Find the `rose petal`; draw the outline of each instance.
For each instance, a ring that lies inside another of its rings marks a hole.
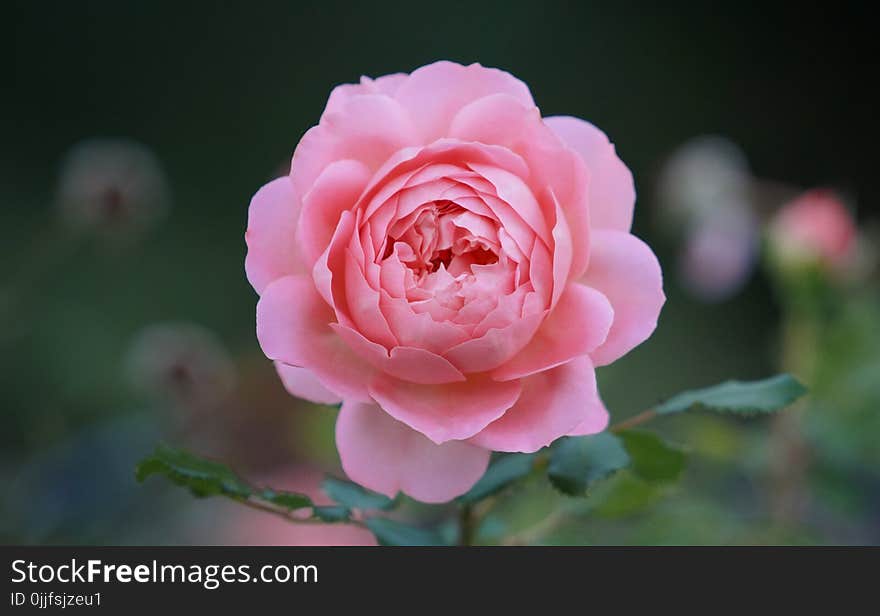
[[[317,292],[311,278],[304,276],[288,276],[275,281],[266,288],[257,306],[257,336],[263,351],[268,358],[290,365],[307,368],[329,389],[345,398],[368,400],[367,384],[375,371],[371,366],[354,354],[332,329],[333,313]]]
[[[530,281],[537,295],[543,299],[547,307],[551,306],[554,282],[552,256],[543,241],[535,241],[529,260]]]
[[[553,269],[553,290],[551,306],[555,306],[566,287],[571,269],[573,253],[573,241],[567,221],[562,209],[550,190],[550,192],[555,208],[555,224],[553,228],[552,235],[554,242]],[[581,246],[586,250],[588,243],[588,236],[579,238]]]
[[[402,346],[420,346],[434,353],[442,354],[452,347],[463,342],[469,338],[468,332],[464,328],[449,322],[436,321],[427,313],[416,313],[406,299],[392,297],[383,290],[380,306],[395,336]]]
[[[576,283],[570,283],[556,307],[546,318],[528,345],[515,357],[491,373],[493,379],[504,381],[521,378],[568,362],[574,358],[588,354],[605,341],[615,316],[611,303],[603,294],[589,287]]]
[[[519,452],[534,452],[570,432],[574,427],[586,422],[596,425],[607,420],[607,413],[599,400],[593,366],[588,356],[582,356],[552,369],[532,375],[522,381],[523,387],[522,394],[516,404],[499,419],[489,425],[468,442],[496,451]]]
[[[447,136],[463,140],[500,145],[516,150],[518,146],[543,126],[539,109],[533,105],[526,105],[518,98],[505,93],[497,93],[473,101],[457,112],[453,119]]]
[[[426,503],[439,503],[448,501],[464,493],[473,486],[486,471],[490,455],[489,451],[458,440],[438,445],[391,417],[375,404],[345,401],[336,423],[336,440],[343,468],[349,478],[367,488],[391,497],[401,492]]]
[[[328,114],[344,110],[346,102],[358,95],[373,94],[384,94],[392,97],[397,89],[409,76],[404,73],[388,74],[375,79],[364,76],[360,77],[360,82],[356,84],[344,84],[337,86],[332,90],[322,116]]]
[[[361,268],[349,251],[346,255],[344,275],[346,302],[348,309],[347,313],[360,331],[369,339],[389,349],[397,346],[398,342],[391,331],[386,320],[379,307],[379,293],[368,285]]]
[[[589,174],[585,163],[579,155],[567,147],[552,130],[542,123],[541,130],[537,130],[516,149],[517,153],[521,155],[529,167],[528,182],[535,195],[541,198],[542,208],[548,218],[552,216],[555,206],[554,200],[545,196],[551,193],[561,206],[564,212],[573,238],[571,266],[572,276],[576,277],[583,273],[587,265],[589,254],[588,240],[590,231],[590,218],[588,184]]]
[[[416,122],[424,144],[446,136],[453,118],[460,109],[472,101],[494,93],[507,93],[528,106],[534,106],[534,102],[526,85],[508,73],[497,69],[485,68],[478,64],[466,66],[446,61],[439,61],[415,70],[406,81],[401,84],[394,96],[410,113]]]
[[[447,360],[427,350],[420,348],[396,346],[389,352],[384,347],[369,340],[354,329],[334,323],[332,327],[354,352],[378,369],[394,377],[414,383],[432,385],[464,381],[466,377]]]
[[[507,171],[488,165],[476,163],[469,163],[469,167],[492,184],[499,199],[509,206],[522,220],[526,222],[538,237],[549,240],[549,227],[539,204],[529,187],[521,178]],[[491,207],[496,203],[492,200],[487,200],[487,204]]]
[[[375,171],[394,153],[416,143],[417,139],[408,114],[396,101],[385,95],[357,95],[345,101],[344,107],[324,115],[319,125],[308,130],[298,144],[291,163],[291,178],[296,189],[301,194],[307,194],[323,170],[334,161],[345,159],[357,160]]]
[[[319,404],[333,405],[342,402],[342,398],[325,387],[312,372],[304,368],[289,365],[276,361],[275,366],[285,388],[288,392],[297,397]]]
[[[381,198],[378,203],[373,203],[374,197],[381,192],[388,195],[386,199],[403,185],[425,165],[453,164],[460,165],[464,162],[470,162],[490,164],[521,177],[527,176],[530,170],[523,158],[506,148],[479,143],[470,143],[453,139],[443,138],[423,147],[408,147],[395,152],[380,168],[373,176],[362,198],[364,203],[371,203],[366,212],[367,218],[372,214],[373,209],[385,201]],[[393,183],[395,188],[389,193],[383,191]]]
[[[272,281],[287,275],[305,273],[307,269],[296,249],[296,230],[301,208],[300,199],[296,194],[289,177],[285,176],[276,179],[263,186],[252,198],[249,209],[248,226],[245,237],[248,248],[245,264],[245,268],[248,280],[259,294]]]
[[[583,436],[600,433],[607,428],[609,421],[609,414],[601,398],[597,395],[593,408],[593,412],[591,413],[570,431],[568,432],[567,436]]]
[[[336,311],[337,320],[346,324],[352,323],[348,311],[345,289],[345,271],[347,255],[346,246],[351,242],[355,227],[355,215],[349,211],[343,211],[329,244],[327,248],[317,261],[312,271],[312,276],[317,290],[328,305]]]
[[[318,177],[310,191],[304,196],[301,214],[296,232],[296,240],[301,248],[306,267],[312,267],[329,244],[343,211],[352,209],[371,176],[371,170],[359,161],[347,159],[330,163]]]
[[[520,393],[520,385],[518,381],[499,382],[480,376],[471,375],[466,382],[437,385],[421,385],[398,380],[386,374],[379,374],[370,385],[370,394],[388,414],[423,434],[436,443],[469,438],[499,417],[515,403]]]
[[[531,314],[516,320],[506,327],[489,329],[482,336],[465,341],[449,349],[444,356],[464,373],[481,372],[494,369],[511,359],[532,339],[541,324],[543,314]]]
[[[625,231],[629,231],[631,227],[636,194],[632,174],[617,155],[614,147],[603,132],[590,123],[575,117],[564,116],[545,117],[545,123],[570,147],[581,155],[587,166],[590,175],[589,190],[590,215],[593,228],[604,228]]]
[[[655,329],[660,311],[665,301],[662,285],[662,273],[656,257],[649,247],[637,237],[625,232],[609,230],[597,230],[593,233],[590,265],[581,282],[599,291],[607,297],[614,310],[614,319],[605,342],[589,354],[597,367],[607,365],[619,358],[648,338]]]

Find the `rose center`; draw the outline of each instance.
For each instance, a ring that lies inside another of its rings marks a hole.
[[[436,201],[425,205],[412,215],[394,225],[387,241],[383,258],[387,258],[396,250],[401,261],[420,278],[443,268],[454,276],[472,273],[472,265],[490,265],[498,262],[498,246],[494,228],[490,225],[482,224],[462,208],[451,201]]]

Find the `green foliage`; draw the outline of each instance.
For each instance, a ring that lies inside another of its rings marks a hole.
[[[589,436],[575,437],[565,437],[557,441],[551,448],[548,476],[553,485],[563,493],[574,496],[583,496],[593,483],[609,476],[630,464],[630,458],[620,438],[606,432]]]
[[[625,430],[618,434],[607,432],[593,435],[558,439],[546,452],[531,454],[506,454],[496,457],[483,476],[458,502],[464,506],[478,502],[501,491],[530,474],[538,462],[545,464],[550,482],[561,493],[572,496],[590,496],[584,503],[597,515],[613,517],[632,513],[652,503],[663,494],[664,486],[677,480],[683,472],[686,456],[682,450],[647,432]],[[323,490],[336,504],[328,506],[315,506],[307,495],[253,486],[223,464],[160,444],[153,454],[140,462],[136,469],[137,480],[141,481],[154,474],[163,476],[200,497],[218,495],[287,516],[291,522],[304,521],[288,515],[293,511],[310,509],[310,520],[322,522],[351,522],[365,525],[382,545],[448,545],[450,540],[438,531],[420,528],[387,518],[371,517],[361,521],[352,518],[352,510],[390,510],[400,502],[398,498],[390,498],[343,479],[328,476],[322,484]],[[750,382],[731,381],[712,387],[680,393],[653,410],[659,415],[701,410],[738,414],[772,413],[786,407],[805,393],[806,389],[790,375],[784,374],[760,381]],[[627,470],[594,490],[595,484],[623,470]]]
[[[324,480],[322,487],[325,493],[331,498],[338,503],[352,509],[373,510],[387,510],[393,508],[397,503],[396,499],[392,499],[382,494],[376,493],[350,481],[328,476]]]
[[[313,507],[313,513],[314,517],[324,522],[332,523],[349,521],[351,516],[351,510],[347,507],[343,505],[334,505],[330,506],[317,506]]]
[[[656,407],[655,411],[659,414],[671,414],[694,410],[707,410],[715,412],[744,415],[776,412],[788,406],[806,393],[807,389],[789,374],[782,374],[764,380],[747,382],[739,381],[729,381],[707,388],[682,392]]]
[[[282,514],[304,509],[311,508],[312,518],[327,522],[344,522],[350,520],[351,510],[346,504],[331,506],[315,506],[307,495],[268,488],[258,488],[250,484],[224,464],[199,457],[186,451],[159,444],[153,453],[138,464],[135,471],[136,479],[141,482],[151,475],[162,475],[177,485],[187,488],[197,497],[224,496],[240,502],[252,503],[262,508]],[[298,521],[290,517],[292,522]]]
[[[630,469],[625,469],[615,475],[611,479],[596,486],[586,500],[591,507],[591,513],[604,518],[616,518],[628,516],[638,513],[649,507],[659,500],[666,493],[666,484],[648,481],[638,476]]]
[[[458,498],[459,503],[467,504],[474,503],[495,494],[511,484],[529,474],[534,464],[535,454],[508,454],[499,457],[491,464],[481,479],[465,494]]]
[[[419,528],[387,518],[373,517],[365,521],[367,528],[374,534],[381,545],[390,546],[440,546],[448,544],[439,533],[429,530]]]
[[[245,500],[253,494],[253,488],[224,464],[195,456],[185,451],[159,444],[153,454],[139,462],[135,471],[136,480],[141,483],[149,476],[156,474],[163,475],[177,485],[188,488],[196,497],[203,497],[221,495],[237,500]],[[310,500],[306,497],[301,497],[310,505]]]
[[[262,488],[255,496],[262,500],[277,506],[291,511],[312,506],[311,500],[306,496],[301,494],[289,492],[280,492],[271,488]]]
[[[684,451],[665,442],[659,437],[653,433],[638,431],[624,431],[618,435],[622,441],[631,461],[631,470],[639,477],[647,481],[664,483],[677,480],[684,469],[686,456]]]

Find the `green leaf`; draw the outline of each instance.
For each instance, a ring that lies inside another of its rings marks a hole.
[[[637,431],[625,431],[617,435],[620,437],[631,460],[631,470],[640,478],[655,482],[669,482],[677,480],[684,469],[686,457],[684,451],[665,442],[653,433]]]
[[[375,536],[381,545],[390,546],[437,546],[448,545],[439,533],[433,531],[415,527],[393,520],[386,518],[373,517],[366,520],[366,525]]]
[[[310,498],[302,494],[283,491],[278,491],[271,488],[263,488],[255,495],[260,499],[271,503],[279,507],[292,511],[313,506]]]
[[[322,521],[330,523],[345,522],[350,520],[351,511],[348,507],[340,505],[336,505],[334,506],[315,506],[313,509],[313,515]]]
[[[607,518],[615,518],[628,516],[640,512],[654,504],[666,493],[665,485],[659,483],[646,481],[625,469],[606,482],[599,485],[591,492],[587,499],[592,508],[592,514]]]
[[[565,437],[556,441],[551,449],[550,462],[548,468],[548,476],[553,485],[563,493],[574,496],[583,496],[592,483],[609,476],[628,465],[630,459],[620,439],[607,432],[594,435],[579,437]]]
[[[159,474],[166,477],[176,484],[188,488],[196,497],[205,497],[215,495],[222,495],[238,500],[247,499],[252,493],[252,488],[224,464],[195,456],[185,451],[159,444],[152,455],[142,460],[136,467],[135,475],[138,482],[142,482],[150,475]]]
[[[466,504],[477,502],[498,492],[517,480],[529,474],[533,465],[535,454],[509,454],[500,457],[491,464],[481,479],[465,494],[458,498],[459,502]]]
[[[313,506],[311,499],[306,495],[267,488],[256,489],[227,466],[219,462],[199,457],[186,451],[159,444],[152,455],[145,458],[136,466],[135,474],[137,481],[142,482],[149,476],[156,474],[164,476],[179,486],[186,487],[197,497],[224,496],[239,501],[255,499],[271,504],[281,509],[292,511]]]
[[[372,491],[352,482],[328,476],[324,480],[322,487],[325,493],[336,502],[349,508],[367,510],[387,510],[393,508],[397,503],[396,499],[391,499],[384,495]]]
[[[783,374],[763,380],[747,382],[737,381],[730,381],[708,388],[683,392],[671,398],[654,409],[659,414],[669,414],[695,410],[706,410],[725,413],[744,414],[771,413],[782,409],[791,404],[806,393],[807,389],[789,374]]]

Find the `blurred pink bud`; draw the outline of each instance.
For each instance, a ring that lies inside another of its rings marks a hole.
[[[679,274],[686,289],[701,300],[711,302],[721,301],[735,295],[748,280],[755,263],[758,245],[758,226],[754,218],[747,210],[733,209],[725,213],[720,213],[696,225],[686,238],[684,247],[679,259]]]
[[[160,219],[166,212],[170,201],[167,180],[159,162],[153,153],[140,143],[127,139],[94,138],[80,142],[71,149],[64,160],[59,183],[57,201],[63,217],[73,227],[107,233],[131,232],[144,230]]]
[[[724,137],[707,135],[691,139],[674,151],[665,164],[660,175],[658,198],[661,221],[682,245],[678,260],[678,273],[683,287],[698,299],[709,302],[723,301],[738,292],[747,281],[754,267],[758,243],[758,228],[752,196],[754,181],[745,155],[737,145]]]
[[[828,189],[814,189],[803,194],[783,207],[776,215],[770,226],[770,237],[771,247],[779,265],[786,268],[814,264],[836,269],[846,267],[852,260],[856,246],[856,227],[852,215],[837,194]]]
[[[737,145],[724,137],[707,135],[693,138],[675,150],[664,165],[659,178],[658,195],[662,221],[671,228],[680,229],[681,225],[699,224],[703,221],[733,208],[750,209],[749,197],[753,179],[745,155]]]
[[[180,405],[198,409],[213,407],[226,399],[233,389],[236,379],[236,373],[233,360],[219,339],[210,331],[196,324],[184,323],[163,323],[149,326],[141,331],[133,341],[126,358],[126,366],[130,379],[136,387],[152,395],[167,398]]]

